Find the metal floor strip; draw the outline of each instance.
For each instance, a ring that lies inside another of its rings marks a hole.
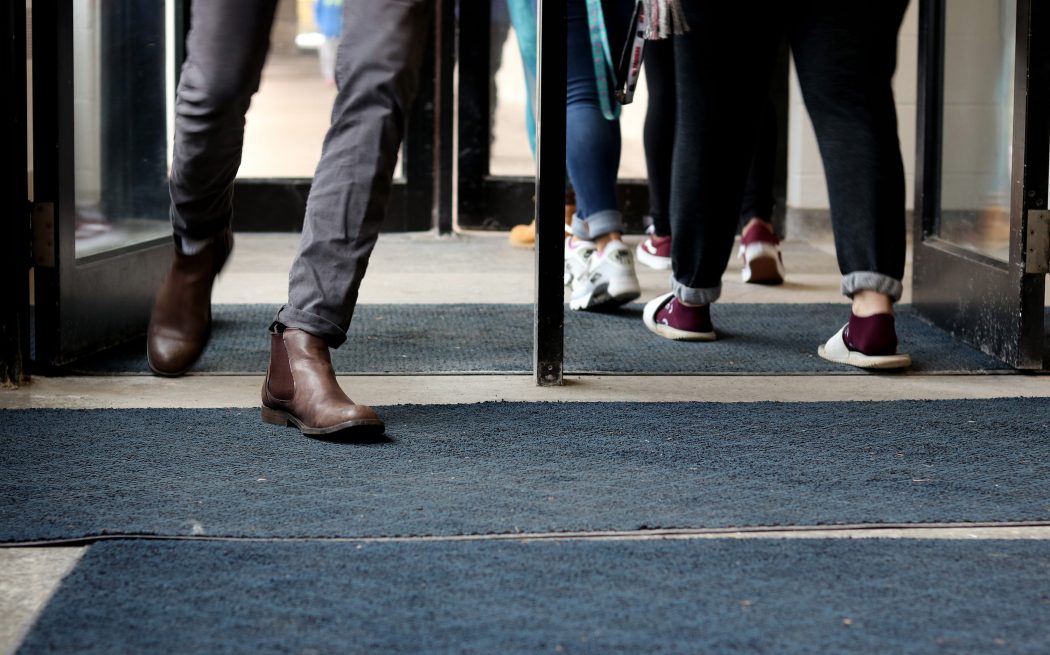
[[[1050,521],[1025,522],[935,523],[896,523],[795,526],[759,526],[724,528],[678,528],[623,531],[581,531],[530,533],[503,533],[459,535],[371,536],[349,537],[264,537],[185,535],[158,535],[135,533],[117,533],[78,538],[0,543],[0,548],[53,547],[81,546],[108,540],[190,541],[243,542],[406,543],[480,541],[517,541],[522,542],[572,540],[582,541],[723,538],[897,538],[920,539],[1050,539]]]

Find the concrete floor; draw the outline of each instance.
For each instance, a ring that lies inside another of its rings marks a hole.
[[[468,403],[492,400],[633,401],[701,400],[734,402],[767,400],[794,401],[980,398],[1023,396],[1050,397],[1050,376],[1018,375],[960,376],[673,376],[576,376],[559,388],[538,388],[530,376],[346,376],[339,381],[358,402],[379,405],[406,403]],[[503,234],[471,233],[443,239],[427,234],[385,235],[379,241],[359,301],[363,303],[530,303],[533,296],[533,251],[509,247]],[[259,376],[194,376],[168,380],[141,376],[37,378],[21,389],[0,391],[0,408],[63,407],[252,407],[258,403]],[[0,653],[13,652],[42,607],[87,548],[0,548]],[[286,234],[239,234],[234,254],[214,293],[217,303],[282,303],[285,297],[288,267],[296,251],[298,236]],[[830,529],[722,531],[679,531],[662,534],[584,533],[557,537],[590,539],[665,538],[815,538],[1050,539],[1050,527],[1008,525],[903,527],[873,530],[870,526]],[[842,302],[832,244],[788,242],[783,247],[789,282],[780,288],[743,285],[735,259],[725,277],[723,302],[777,303]],[[668,272],[638,268],[645,300],[668,289]],[[909,299],[910,271],[904,301]],[[828,326],[829,336],[838,326]]]

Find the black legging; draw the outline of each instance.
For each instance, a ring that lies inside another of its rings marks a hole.
[[[649,211],[657,236],[670,236],[671,230],[669,210],[676,115],[675,64],[673,39],[647,42],[644,59],[647,88],[649,97],[643,135],[649,185]],[[777,125],[775,109],[767,94],[755,94],[759,101],[765,98],[765,108],[759,124],[747,184],[740,209],[741,223],[756,217],[769,221],[772,216],[774,201],[772,190],[777,144]]]
[[[670,208],[674,240],[672,244],[674,278],[679,286],[697,291],[689,297],[702,302],[715,299],[731,252],[736,226],[730,217],[743,199],[752,138],[761,110],[751,100],[755,84],[769,81],[779,39],[787,34],[806,106],[814,126],[826,174],[837,255],[846,295],[865,288],[899,298],[905,258],[904,179],[891,81],[896,64],[897,35],[908,0],[880,0],[876,2],[844,2],[840,0],[740,0],[736,2],[693,2],[683,4],[692,31],[674,39],[678,110]]]

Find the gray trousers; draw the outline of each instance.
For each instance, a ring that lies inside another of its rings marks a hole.
[[[362,280],[386,210],[406,115],[415,89],[432,7],[431,0],[346,0],[341,41],[336,60],[337,98],[307,203],[305,223],[298,254],[289,273],[289,302],[278,311],[277,322],[322,337],[333,348],[345,342]],[[176,236],[201,241],[222,231],[231,224],[233,184],[242,156],[245,116],[252,96],[258,88],[267,53],[276,0],[194,0],[186,55],[176,99],[174,153],[170,182],[172,223]]]

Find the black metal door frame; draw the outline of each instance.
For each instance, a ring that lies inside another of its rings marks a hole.
[[[88,354],[125,341],[145,332],[154,292],[166,271],[171,252],[170,238],[115,250],[77,261],[75,252],[74,91],[73,64],[73,7],[68,2],[37,2],[32,13],[33,54],[34,198],[33,213],[35,315],[36,333],[34,365],[44,367],[61,365]]]
[[[0,67],[6,99],[0,106],[4,156],[8,173],[4,176],[2,197],[5,209],[4,238],[0,244],[0,275],[6,291],[0,304],[0,386],[20,384],[24,379],[29,361],[30,323],[29,275],[30,267],[30,216],[28,200],[26,96],[26,8],[22,0],[11,0],[0,11],[0,33],[6,38],[0,52]]]
[[[566,164],[566,86],[567,14],[564,0],[537,0],[538,41],[536,142],[537,146],[534,215],[536,222],[535,270],[536,290],[534,314],[534,375],[538,386],[557,386],[563,384],[564,366],[564,293],[563,282],[564,260],[564,215]]]
[[[1019,369],[1040,369],[1044,363],[1043,306],[1046,276],[1046,243],[1038,244],[1034,240],[1047,238],[1023,227],[1031,220],[1033,230],[1047,208],[1047,186],[1050,145],[1050,48],[1046,41],[1050,8],[1043,0],[1018,0],[1011,203],[1011,229],[1008,264],[980,255],[938,238],[941,215],[941,178],[943,131],[945,0],[920,0],[919,55],[916,209],[920,218],[914,226],[913,304],[918,312],[953,335]]]

